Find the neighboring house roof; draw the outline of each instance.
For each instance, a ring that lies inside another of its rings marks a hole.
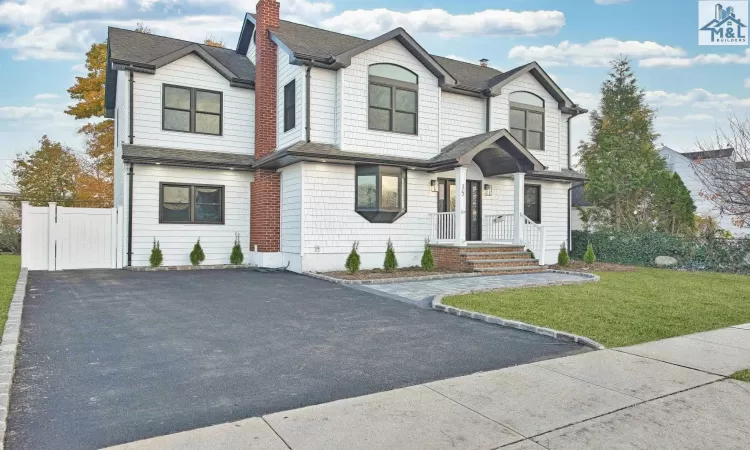
[[[117,70],[131,70],[147,73],[155,73],[156,69],[190,54],[197,55],[228,80],[234,87],[253,88],[255,79],[255,67],[248,58],[231,49],[216,47],[167,37],[110,27],[108,31],[108,59],[107,63],[105,105],[106,112],[105,117],[113,118],[116,99]]]
[[[740,162],[736,162],[736,167],[739,169],[746,169],[750,168],[750,161],[738,161]]]
[[[587,207],[594,205],[585,199],[585,184],[580,184],[575,186],[571,190],[571,206],[576,207]]]
[[[685,153],[679,153],[683,156],[691,160],[695,161],[699,159],[703,159],[726,158],[732,157],[734,150],[733,148],[727,148],[725,149],[721,149],[706,151],[691,152]]]
[[[244,154],[203,151],[188,149],[179,149],[128,144],[123,144],[123,160],[130,163],[161,164],[174,166],[223,169],[251,170],[254,159],[252,155]]]

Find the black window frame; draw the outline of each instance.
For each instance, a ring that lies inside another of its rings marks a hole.
[[[296,128],[296,79],[293,79],[284,86],[283,113],[284,126],[283,129],[285,133]],[[289,90],[291,90],[291,95],[289,95]]]
[[[159,187],[159,224],[179,224],[202,225],[225,225],[225,185],[212,185],[184,183],[160,182]],[[163,216],[164,192],[164,187],[170,187],[189,188],[189,211],[190,221],[166,221]],[[207,188],[220,189],[221,197],[220,205],[221,209],[220,214],[221,217],[219,222],[195,221],[195,204],[196,206],[195,191],[196,188]]]
[[[355,167],[354,186],[355,191],[354,206],[356,212],[371,223],[393,223],[401,217],[407,212],[408,195],[407,194],[407,170],[399,167],[389,166],[364,165]],[[376,181],[376,207],[359,207],[359,176],[375,175]],[[398,190],[399,206],[396,208],[388,208],[382,207],[382,176],[394,176],[398,177]]]
[[[410,136],[419,136],[419,94],[418,75],[412,71],[400,65],[387,63],[379,63],[369,66],[384,65],[396,66],[413,74],[416,78],[416,83],[410,83],[398,80],[372,75],[369,74],[369,67],[368,70],[368,102],[367,106],[368,118],[368,129],[374,131],[403,134]],[[389,88],[391,95],[391,103],[390,108],[386,108],[372,105],[370,95],[370,85],[374,85]],[[415,93],[415,112],[396,109],[396,90],[408,91]],[[370,124],[369,115],[370,109],[376,109],[390,112],[389,130],[384,130],[379,128],[375,128]],[[395,130],[394,126],[395,122],[396,113],[409,114],[414,116],[414,133]]]
[[[536,106],[513,102],[510,102],[510,110],[516,110],[524,113],[524,128],[513,127],[511,124],[510,114],[509,116],[508,127],[512,134],[512,130],[521,131],[524,133],[524,139],[522,145],[529,150],[541,151],[545,151],[546,143],[546,125],[545,108]],[[529,130],[528,112],[536,114],[540,114],[542,117],[542,130]],[[532,148],[528,147],[528,133],[530,132],[541,133],[541,148]]]
[[[223,92],[199,88],[193,88],[184,86],[169,84],[162,84],[162,130],[164,131],[197,134],[212,136],[223,136]],[[168,87],[190,91],[190,109],[183,109],[166,106],[166,90]],[[190,113],[189,124],[189,130],[185,130],[171,129],[166,127],[165,118],[165,110],[181,111]],[[219,95],[219,113],[197,110],[196,106],[197,102],[196,93],[201,92]],[[212,133],[196,131],[195,120],[197,114],[213,115],[219,117],[219,133]]]
[[[524,184],[524,200],[523,211],[524,215],[534,222],[538,224],[542,224],[542,186],[538,184]],[[530,216],[526,213],[526,194],[528,188],[535,188],[537,193],[536,198],[536,214],[539,220],[535,220],[534,217]]]

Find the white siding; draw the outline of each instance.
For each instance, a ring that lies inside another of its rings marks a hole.
[[[568,194],[568,190],[572,184],[563,182],[538,182],[530,180],[526,184],[537,184],[541,185],[541,219],[546,231],[546,251],[545,255],[547,264],[555,264],[561,244],[568,241],[568,215],[569,211]]]
[[[343,129],[343,140],[340,145],[343,150],[393,156],[423,158],[429,158],[438,154],[440,147],[439,125],[440,95],[436,78],[417,59],[395,40],[391,40],[352,58],[351,66],[339,70],[342,74],[342,111],[340,115]],[[416,73],[419,77],[418,106],[418,132],[416,136],[372,130],[368,129],[368,66],[377,63],[391,63],[400,65]]]
[[[493,130],[500,129],[509,129],[509,94],[518,91],[527,91],[535,94],[545,100],[545,151],[529,150],[543,164],[553,171],[561,170],[561,152],[560,141],[561,113],[557,102],[541,85],[532,75],[526,73],[511,82],[502,89],[502,94],[492,98],[491,111],[491,127]],[[567,153],[565,157],[567,162]]]
[[[189,254],[199,237],[206,257],[204,264],[228,264],[235,233],[239,233],[242,246],[246,256],[249,248],[250,210],[250,183],[253,175],[248,172],[195,169],[150,165],[136,165],[134,172],[133,219],[133,255],[132,266],[148,266],[153,239],[159,240],[164,256],[164,265],[190,265]],[[223,185],[225,198],[225,225],[176,224],[159,224],[159,186],[160,182]]]
[[[335,123],[336,117],[337,77],[337,72],[317,68],[313,68],[311,72],[310,107],[311,137],[311,141],[320,143],[333,144],[337,144]]]
[[[231,87],[228,80],[217,72],[197,56],[191,54],[158,69],[154,75],[135,73],[134,96],[134,144],[212,151],[243,153],[252,153],[254,149],[254,90]],[[162,91],[163,83],[223,92],[223,135],[218,136],[162,130]]]
[[[441,108],[441,148],[459,139],[486,132],[486,100],[484,99],[447,92],[441,92],[442,105]]]
[[[560,164],[560,168],[569,168],[568,152],[576,152],[576,148],[572,148],[577,144],[571,142],[571,149],[568,148],[569,143],[568,138],[568,121],[571,115],[561,113],[560,132],[559,144],[560,152],[559,150]]]
[[[291,166],[281,169],[281,252],[286,253],[299,254],[301,247],[301,219],[302,187],[302,162]]]
[[[247,53],[246,55],[249,60],[255,65],[256,63],[256,52],[255,39],[255,35],[253,32],[253,36],[251,38]]]
[[[284,148],[306,138],[305,133],[305,70],[300,66],[289,64],[289,55],[280,49],[277,49],[277,58],[278,62],[277,75],[277,106],[277,121],[278,125],[277,130],[277,148]],[[295,127],[285,133],[284,130],[284,87],[294,79],[296,93],[295,98],[296,114]]]
[[[129,124],[129,72],[123,71],[118,71],[116,91],[115,125],[114,154],[114,177],[113,184],[114,206],[121,206],[125,204],[124,186],[125,172],[125,168],[122,159],[122,144],[128,142]]]

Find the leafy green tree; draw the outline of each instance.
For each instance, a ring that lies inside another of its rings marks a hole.
[[[421,261],[421,266],[423,270],[427,271],[431,271],[435,269],[435,264],[434,259],[429,244],[426,240],[423,255]]]
[[[151,267],[158,267],[162,265],[163,259],[163,255],[159,242],[154,238],[153,246],[152,249],[149,261]]]
[[[349,273],[353,274],[359,271],[361,262],[360,257],[358,253],[358,246],[359,242],[354,240],[350,253],[347,258],[345,263],[345,267]]]
[[[230,263],[234,265],[239,265],[243,263],[244,257],[241,246],[239,234],[237,232],[235,241],[230,256]]]
[[[398,266],[397,257],[396,259],[395,251],[390,237],[387,242],[387,247],[386,254],[384,262],[384,270],[387,272],[391,272],[395,271]]]
[[[579,150],[580,163],[590,181],[586,185],[586,198],[596,207],[592,217],[599,227],[617,230],[637,230],[646,223],[648,214],[643,210],[656,177],[665,170],[665,164],[655,147],[655,140],[659,137],[654,128],[655,111],[645,103],[643,90],[639,86],[628,59],[621,58],[612,62],[612,70],[600,89],[602,97],[599,109],[591,112],[591,122],[592,128],[588,142],[581,143]]]
[[[695,226],[695,216],[696,208],[689,191],[677,173],[672,174],[665,171],[658,176],[655,183],[650,209],[655,220],[657,230],[673,234],[692,234]]]
[[[50,202],[56,202],[62,206],[71,206],[76,198],[77,183],[81,173],[79,161],[73,151],[60,143],[52,141],[45,134],[39,142],[39,149],[17,156],[13,163],[12,174],[20,193],[21,198],[28,201],[34,206],[45,206]]]
[[[190,254],[190,260],[192,265],[196,266],[202,263],[205,259],[205,255],[203,250],[200,244],[200,240],[199,238]]]
[[[561,245],[560,250],[558,254],[558,266],[564,268],[569,266],[570,262],[570,258],[568,254],[565,243],[564,241]]]

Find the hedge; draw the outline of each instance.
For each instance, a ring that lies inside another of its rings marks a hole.
[[[676,268],[691,270],[705,270],[738,273],[750,273],[750,239],[709,239],[680,236],[657,232],[641,233],[619,232],[595,232],[573,231],[571,258],[582,260],[589,242],[593,245],[598,261],[639,266],[655,266],[655,259],[659,256],[669,256],[678,260]]]

